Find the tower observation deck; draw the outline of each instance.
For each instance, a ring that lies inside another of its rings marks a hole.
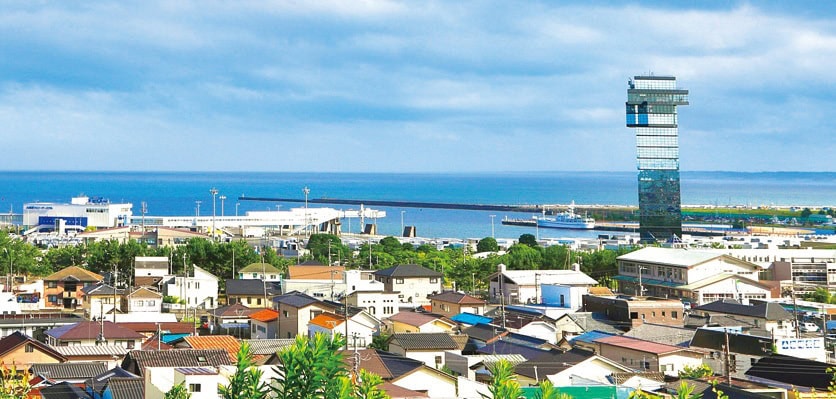
[[[640,221],[640,235],[643,242],[666,241],[674,236],[681,237],[682,229],[677,112],[678,105],[688,105],[688,90],[676,88],[676,78],[671,76],[636,76],[628,82],[626,109],[626,126],[636,130],[639,205]]]

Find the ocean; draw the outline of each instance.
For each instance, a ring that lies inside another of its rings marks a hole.
[[[242,214],[250,210],[285,209],[305,206],[299,203],[272,203],[238,200],[239,196],[299,198],[304,200],[303,187],[310,188],[309,198],[327,198],[494,204],[590,204],[637,205],[636,172],[535,172],[430,174],[420,173],[333,173],[213,172],[0,172],[0,212],[22,213],[22,204],[35,201],[66,202],[80,194],[134,204],[134,214],[140,214],[140,202],[147,202],[147,216],[195,215],[200,200],[200,215],[212,215],[212,187],[228,199],[216,201],[216,215]],[[681,172],[682,204],[740,205],[755,206],[763,205],[836,206],[836,173],[828,172]],[[516,238],[525,233],[535,233],[533,228],[501,225],[502,218],[529,218],[530,214],[478,211],[380,207],[389,215],[377,221],[380,234],[397,235],[400,230],[402,210],[405,225],[414,225],[420,237],[478,238],[490,236]],[[539,229],[540,238],[595,237],[599,232]],[[359,232],[361,227],[357,221],[352,221],[350,232]],[[339,209],[357,209],[346,205],[332,205]],[[344,222],[344,230],[349,230],[349,222]]]

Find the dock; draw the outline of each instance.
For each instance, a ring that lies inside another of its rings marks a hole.
[[[310,204],[326,204],[378,206],[409,208],[417,208],[440,209],[514,212],[541,213],[543,208],[543,205],[531,205],[527,204],[515,205],[479,204],[474,204],[408,201],[343,199],[333,198],[315,198],[306,200]],[[295,198],[246,197],[248,196],[239,196],[238,201],[284,202],[293,203],[302,203],[307,202],[303,199]]]

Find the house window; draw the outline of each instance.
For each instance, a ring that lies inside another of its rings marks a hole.
[[[289,312],[285,310],[284,312],[283,310],[283,314],[285,318],[289,318]]]
[[[430,283],[436,283],[438,282],[438,278],[430,278]]]
[[[57,281],[49,281],[48,284],[48,288],[57,288]]]
[[[672,319],[677,319],[678,317],[678,312],[676,311],[672,311],[671,314]]]
[[[57,303],[57,295],[49,295],[48,298],[48,302],[53,303]]]
[[[254,279],[258,277],[257,273],[252,273],[252,278],[254,278]]]
[[[201,392],[201,384],[189,384],[189,391],[192,392]]]
[[[34,345],[32,344],[27,344],[25,347],[25,351],[26,353],[30,353],[34,352]]]
[[[442,357],[440,356],[435,356],[435,363],[438,365],[442,363]]]
[[[404,279],[400,278],[399,278],[397,279],[396,280],[396,284],[402,284],[404,283]]]
[[[155,306],[155,300],[147,300],[146,303],[147,306]]]
[[[643,361],[642,364],[643,362],[643,367],[645,370],[649,370],[650,368],[650,362],[648,361]]]
[[[636,312],[630,312],[630,319],[638,319],[638,313]]]

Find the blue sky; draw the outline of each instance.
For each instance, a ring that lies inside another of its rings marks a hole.
[[[836,171],[833,121],[836,102],[836,26],[829,2],[652,2],[637,4],[614,2],[532,2],[484,1],[410,2],[333,0],[317,1],[2,2],[0,10],[0,170],[331,171],[429,172],[635,170],[635,133],[623,125],[628,77],[641,74],[676,75],[680,86],[691,90],[691,105],[679,109],[681,170],[784,171]]]

